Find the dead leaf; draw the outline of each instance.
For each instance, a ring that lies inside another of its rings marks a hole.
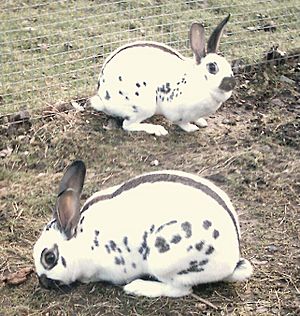
[[[34,270],[33,267],[25,267],[16,272],[10,273],[0,278],[0,281],[6,284],[11,285],[18,285],[24,283],[28,278],[31,273],[35,271]]]

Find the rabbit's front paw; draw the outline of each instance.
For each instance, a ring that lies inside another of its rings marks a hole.
[[[162,296],[175,297],[179,297],[187,295],[191,293],[192,289],[189,287],[173,287],[172,285],[164,283],[157,281],[149,281],[138,279],[124,286],[124,289],[126,293],[139,296],[156,297]]]
[[[124,120],[123,125],[124,130],[131,131],[144,131],[149,134],[153,134],[157,136],[164,136],[168,134],[168,132],[164,127],[160,125],[156,125],[147,123],[131,123],[130,121]]]
[[[199,130],[199,129],[196,125],[189,123],[178,123],[177,125],[182,129],[187,132],[193,132]]]
[[[153,126],[149,126],[149,131],[145,131],[149,133],[149,134],[153,134],[157,136],[164,136],[168,134],[168,132],[163,126],[159,125],[151,125]]]
[[[203,118],[199,118],[199,119],[195,121],[195,124],[200,127],[207,127],[208,125],[207,121]]]

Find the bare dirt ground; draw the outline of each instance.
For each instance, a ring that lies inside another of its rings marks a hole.
[[[208,119],[209,127],[189,135],[160,117],[150,119],[163,124],[170,131],[168,136],[159,138],[141,133],[128,133],[119,128],[105,115],[87,112],[61,111],[69,105],[58,105],[42,110],[40,118],[30,118],[26,112],[19,113],[19,117],[1,118],[0,161],[0,225],[1,229],[0,260],[0,277],[2,281],[0,291],[0,315],[217,315],[300,315],[300,214],[299,210],[300,160],[300,144],[299,65],[296,61],[274,68],[239,76],[239,86],[230,100],[212,117]],[[219,283],[199,286],[194,289],[194,295],[178,299],[131,297],[123,292],[122,288],[101,283],[76,286],[67,292],[41,289],[34,273],[25,276],[22,283],[13,286],[8,278],[14,272],[33,267],[32,248],[44,224],[50,219],[58,184],[64,168],[75,158],[83,159],[88,167],[86,184],[82,198],[87,198],[91,193],[146,171],[162,169],[177,169],[192,172],[209,178],[224,189],[231,197],[239,213],[242,229],[242,254],[253,263],[255,270],[253,277],[246,282],[235,284]],[[209,301],[212,306],[201,301],[199,297]],[[21,118],[21,123],[11,122]]]

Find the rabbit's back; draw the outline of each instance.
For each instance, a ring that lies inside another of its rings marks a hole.
[[[183,279],[192,272],[202,272],[197,283],[210,281],[213,274],[218,280],[221,275],[212,273],[217,266],[222,266],[220,273],[230,274],[239,260],[239,230],[236,214],[228,198],[222,190],[216,191],[210,182],[203,182],[190,178],[175,174],[154,173],[145,175],[131,180],[116,188],[116,190],[104,196],[100,194],[97,202],[89,201],[90,206],[82,212],[79,230],[94,239],[95,231],[99,232],[98,243],[109,252],[107,259],[117,263],[116,269],[127,267],[128,270],[134,270],[133,265],[141,267],[149,274],[158,275],[164,274],[162,270],[170,271],[177,270],[177,275]],[[123,277],[130,277],[130,273],[126,271],[129,275],[121,274]],[[97,193],[93,199],[97,200]],[[93,252],[97,257],[97,250]]]

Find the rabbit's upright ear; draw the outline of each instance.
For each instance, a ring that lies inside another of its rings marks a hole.
[[[217,53],[220,42],[220,41],[224,28],[228,21],[230,17],[230,13],[223,21],[221,21],[219,25],[215,28],[210,37],[207,44],[207,53]]]
[[[73,236],[80,217],[80,197],[84,182],[86,171],[85,165],[82,161],[78,160],[72,163],[67,169],[60,183],[58,195],[56,204],[56,208],[53,215],[55,219],[56,218],[59,228],[66,236],[69,240]]]
[[[190,29],[189,36],[191,48],[194,54],[196,62],[196,64],[200,64],[201,60],[205,55],[205,40],[204,27],[202,24],[198,23],[193,23]]]

